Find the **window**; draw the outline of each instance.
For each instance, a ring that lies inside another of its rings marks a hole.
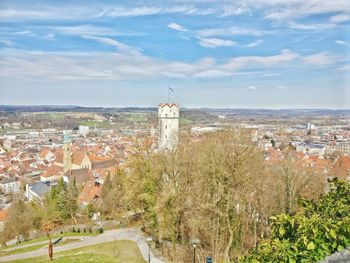
[[[167,129],[167,125],[165,125],[165,129]]]
[[[165,139],[167,139],[167,135],[165,135]]]
[[[165,114],[166,118],[168,115],[169,114]]]

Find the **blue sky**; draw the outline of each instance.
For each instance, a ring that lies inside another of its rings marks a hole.
[[[155,106],[160,102],[167,100],[167,89],[169,85],[175,90],[172,99],[184,107],[253,108],[350,108],[350,4],[348,0],[321,1],[317,0],[231,0],[111,1],[12,1],[1,0],[0,5],[0,104],[15,104],[36,105],[40,104],[96,106]]]

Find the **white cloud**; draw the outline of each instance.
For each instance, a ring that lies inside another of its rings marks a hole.
[[[256,47],[264,43],[264,41],[259,39],[259,40],[252,42],[246,45],[248,47],[252,47],[250,48],[255,47]]]
[[[220,8],[200,8],[193,5],[171,5],[167,6],[155,5],[149,5],[130,7],[126,5],[125,6],[119,5],[104,5],[91,3],[83,6],[81,5],[59,4],[55,6],[48,4],[42,4],[34,9],[21,7],[23,6],[7,8],[3,6],[0,10],[0,20],[4,21],[37,20],[57,20],[92,19],[103,17],[129,17],[144,16],[168,14],[197,15],[206,15],[220,12]]]
[[[101,17],[131,17],[169,14],[196,15],[208,15],[213,14],[221,16],[226,16],[247,14],[261,14],[267,19],[281,21],[292,21],[296,19],[313,15],[336,13],[330,20],[335,23],[349,21],[350,7],[348,0],[334,0],[330,1],[310,0],[246,0],[224,1],[206,1],[205,5],[200,1],[175,1],[170,1],[155,3],[135,6],[128,5],[102,4],[88,1],[86,5],[76,5],[61,3],[52,6],[51,2],[42,2],[45,3],[34,7],[20,5],[3,5],[0,11],[0,21],[41,20],[54,20],[95,19]],[[145,3],[150,1],[140,1]]]
[[[25,31],[18,31],[11,33],[14,35],[20,35],[31,36],[35,36],[35,35],[32,31],[28,30],[23,30]]]
[[[323,30],[332,29],[336,27],[337,25],[333,23],[313,24],[303,24],[292,22],[291,22],[287,24],[288,27],[293,29],[304,30]]]
[[[276,85],[276,89],[281,90],[289,88],[288,87],[284,85],[278,85],[277,87]]]
[[[282,50],[280,54],[268,56],[243,56],[233,57],[225,61],[218,62],[211,58],[206,58],[189,63],[178,61],[169,61],[161,60],[145,55],[134,47],[129,46],[111,38],[92,36],[81,36],[88,39],[116,47],[116,52],[50,52],[26,51],[15,49],[4,49],[0,50],[0,55],[2,59],[0,61],[0,78],[7,80],[19,79],[23,81],[28,80],[53,81],[68,80],[106,80],[110,79],[117,80],[145,80],[165,77],[188,78],[214,78],[227,77],[235,75],[245,74],[249,70],[248,74],[252,74],[252,70],[263,69],[265,73],[269,68],[279,68],[283,66],[303,64],[312,66],[333,62],[326,59],[333,56],[329,54],[316,54],[303,58],[299,54],[289,50]]]
[[[96,16],[101,17],[103,16],[108,17],[124,17],[147,16],[154,15],[171,14],[194,15],[204,15],[211,14],[217,12],[217,9],[209,8],[199,8],[195,6],[191,5],[177,5],[173,6],[164,7],[156,6],[142,6],[130,8],[121,6],[117,7],[110,7],[106,8]]]
[[[14,45],[13,41],[5,39],[0,39],[0,44],[2,44],[6,46],[13,46]]]
[[[204,71],[203,71],[193,74],[193,77],[204,78],[209,78],[222,77],[226,77],[231,76],[234,74],[231,72],[220,70],[206,70]]]
[[[31,10],[11,9],[0,9],[0,16],[1,20],[17,18],[19,17],[22,19],[34,18],[39,19],[50,19],[50,14],[49,14],[46,12]]]
[[[235,70],[248,67],[252,68],[256,67],[269,68],[279,67],[280,66],[291,62],[295,60],[300,56],[296,53],[292,51],[285,49],[286,50],[282,50],[281,54],[274,55],[270,56],[244,56],[232,58],[228,60],[228,62],[220,66],[224,69],[229,70]]]
[[[350,15],[348,14],[341,14],[337,15],[330,17],[330,21],[334,23],[340,23],[345,22],[350,20]]]
[[[48,33],[46,37],[46,39],[50,40],[51,41],[56,39],[55,36],[55,34],[53,33]]]
[[[175,23],[171,23],[167,25],[169,28],[179,31],[184,31],[182,32],[188,31],[187,29],[180,25]]]
[[[350,47],[350,43],[347,42],[342,40],[338,40],[334,41],[335,44],[343,46]]]
[[[223,13],[222,16],[226,16],[239,15],[250,12],[250,8],[245,5],[236,6],[232,6],[225,5],[222,9]]]
[[[292,21],[301,18],[314,15],[333,13],[350,13],[350,6],[348,0],[334,0],[330,1],[308,0],[293,0],[289,1],[281,0],[261,0],[255,1],[251,0],[250,4],[255,4],[261,8],[264,6],[258,4],[264,4],[267,11],[264,17],[266,19],[280,21]],[[273,7],[271,8],[266,8],[266,6]]]
[[[254,91],[257,90],[257,87],[253,85],[249,86],[248,85],[247,89],[250,90]]]
[[[108,8],[102,11],[98,16],[118,17],[125,17],[142,16],[153,15],[161,13],[162,9],[158,7],[151,7],[143,6],[145,7],[127,8],[122,7],[114,8]]]
[[[204,47],[214,48],[219,47],[228,47],[235,46],[237,43],[235,41],[222,39],[212,38],[199,38],[199,44]]]
[[[228,28],[216,28],[199,30],[197,33],[199,36],[204,37],[223,36],[243,35],[259,36],[269,33],[266,31],[258,30],[254,29],[237,27],[232,27]]]
[[[337,68],[337,70],[342,71],[349,71],[350,73],[350,64],[346,64],[348,65],[344,65],[342,66]]]
[[[105,36],[115,36],[124,35],[125,33],[124,34],[119,32],[112,28],[100,26],[96,26],[87,24],[82,24],[84,25],[68,26],[52,26],[46,27],[47,29],[60,32],[67,35],[86,35]]]
[[[316,66],[320,67],[330,65],[338,62],[341,60],[338,56],[332,55],[326,52],[320,52],[322,53],[318,53],[304,57],[302,59],[303,62],[308,65]]]
[[[85,35],[87,36],[80,36],[83,38],[92,40],[108,45],[116,47],[119,50],[123,52],[138,54],[140,54],[140,53],[138,49],[134,47],[126,45],[117,41],[117,40],[105,37],[100,37]]]
[[[58,6],[46,5],[39,5],[35,9],[25,8],[21,6],[17,8],[7,8],[3,7],[0,11],[0,20],[5,21],[12,21],[35,20],[66,20],[87,18],[91,18],[95,17],[96,13],[96,7],[87,6],[89,5],[84,6],[62,5]]]

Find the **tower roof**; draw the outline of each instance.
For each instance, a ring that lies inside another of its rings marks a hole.
[[[179,105],[175,103],[161,103],[160,102],[159,107],[163,108],[164,107],[175,107],[179,108]]]

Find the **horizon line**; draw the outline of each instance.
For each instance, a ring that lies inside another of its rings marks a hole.
[[[23,104],[19,105],[13,104],[0,104],[0,108],[3,107],[50,107],[55,108],[53,107],[62,108],[91,108],[114,109],[137,108],[141,109],[152,108],[156,108],[159,106],[88,106],[74,105],[66,104],[62,105],[32,104]],[[350,111],[350,108],[305,108],[301,107],[291,108],[290,107],[286,108],[260,108],[262,107],[257,108],[235,107],[213,107],[203,106],[201,107],[182,107],[182,109],[204,109],[227,110],[319,110],[342,111]]]

